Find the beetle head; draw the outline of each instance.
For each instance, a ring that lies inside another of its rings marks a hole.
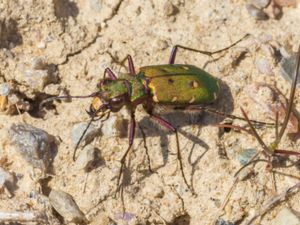
[[[125,80],[120,80],[102,79],[98,85],[99,90],[97,95],[93,98],[90,108],[89,114],[91,115],[95,115],[100,118],[110,112],[117,112],[125,105],[126,105],[128,98],[128,88]]]

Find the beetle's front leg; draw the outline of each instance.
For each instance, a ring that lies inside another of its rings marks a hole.
[[[131,55],[127,55],[128,65],[129,71],[132,76],[135,76],[136,74],[134,65]]]
[[[106,68],[104,72],[103,79],[107,78],[106,77],[107,74],[108,76],[111,80],[117,80],[117,77],[114,73],[110,68]]]
[[[131,118],[129,126],[129,144],[127,149],[123,156],[122,155],[121,162],[121,166],[118,177],[117,182],[117,192],[119,191],[121,186],[120,183],[120,182],[123,172],[126,160],[126,158],[128,154],[129,153],[133,143],[135,134],[136,121],[135,120],[135,113],[133,110],[131,113]]]
[[[192,188],[188,183],[185,175],[183,169],[182,157],[179,144],[179,139],[177,129],[170,123],[162,118],[158,116],[148,112],[150,116],[150,118],[157,122],[161,125],[168,129],[169,130],[175,133],[176,138],[177,152],[177,156],[179,163],[180,168],[182,176],[186,185],[190,191],[194,194],[194,192]]]

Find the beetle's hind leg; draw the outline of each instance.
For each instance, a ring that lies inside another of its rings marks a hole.
[[[169,60],[169,64],[174,64],[177,52],[178,49],[180,48],[186,50],[195,52],[210,56],[212,56],[214,54],[220,53],[227,50],[231,48],[249,36],[249,34],[246,34],[245,36],[240,39],[229,46],[225,47],[225,48],[214,51],[208,51],[200,50],[188,47],[181,45],[175,45],[172,49],[171,54]]]
[[[157,122],[161,125],[168,129],[169,130],[175,133],[176,138],[177,152],[177,156],[179,163],[181,173],[185,183],[189,190],[194,194],[193,188],[188,184],[183,168],[182,157],[180,149],[178,133],[176,128],[171,124],[167,121],[160,117],[149,112],[150,118]]]

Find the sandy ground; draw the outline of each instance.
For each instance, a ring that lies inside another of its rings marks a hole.
[[[223,118],[205,113],[191,115],[180,112],[173,112],[163,116],[178,128],[185,174],[192,185],[196,195],[192,195],[185,185],[177,163],[175,136],[150,122],[141,106],[137,111],[137,120],[144,130],[152,168],[157,172],[149,174],[147,157],[141,132],[137,129],[135,142],[127,163],[123,193],[126,217],[122,217],[123,208],[121,198],[114,195],[121,157],[128,143],[127,134],[120,135],[119,127],[112,127],[112,132],[107,132],[97,137],[91,144],[96,147],[100,159],[95,167],[87,173],[77,169],[72,159],[74,144],[71,139],[71,130],[76,123],[90,120],[85,111],[91,103],[90,99],[72,100],[72,102],[57,101],[52,105],[39,111],[37,106],[41,100],[53,95],[85,95],[93,92],[106,67],[110,67],[116,72],[125,72],[126,68],[119,63],[128,53],[133,57],[136,68],[147,65],[167,64],[172,45],[179,44],[205,50],[216,50],[227,46],[250,32],[251,36],[225,53],[216,61],[208,64],[205,69],[222,81],[222,94],[213,107],[223,112],[241,115],[239,107],[243,106],[253,120],[272,122],[276,115],[262,111],[262,106],[253,101],[253,97],[263,105],[268,89],[260,91],[253,86],[259,82],[279,89],[287,97],[291,85],[282,78],[273,50],[285,49],[289,52],[296,51],[300,41],[300,9],[296,7],[284,7],[281,19],[257,20],[249,14],[243,0],[177,0],[171,1],[113,0],[109,1],[91,0],[56,0],[42,1],[0,0],[1,39],[0,82],[9,84],[13,93],[18,93],[20,111],[3,109],[0,116],[1,136],[1,166],[17,176],[18,180],[12,197],[1,194],[0,211],[50,210],[47,197],[52,189],[70,193],[91,224],[109,224],[113,221],[118,224],[175,224],[186,225],[211,224],[218,217],[242,225],[261,208],[274,193],[271,176],[264,162],[251,167],[253,174],[247,179],[238,182],[224,210],[219,214],[222,203],[234,180],[234,174],[241,167],[236,157],[244,149],[253,148],[261,151],[261,147],[253,136],[232,131],[222,135],[217,127],[212,125],[222,122]],[[25,123],[44,130],[56,138],[57,150],[49,177],[36,173],[10,142],[8,132],[13,123]],[[288,168],[276,167],[275,179],[278,194],[295,183],[300,179],[297,165]],[[266,214],[257,224],[269,224],[281,208],[287,206],[300,213],[299,192]],[[52,77],[41,83],[26,78],[25,73],[33,68],[37,59],[43,61]],[[201,69],[210,58],[203,55],[179,50],[176,63],[197,65]],[[299,138],[294,134],[294,138],[284,137],[280,145],[280,149],[299,150]],[[275,127],[263,127],[258,131],[269,144],[275,137]],[[123,109],[116,117],[125,128],[130,116]],[[54,211],[49,223],[70,224]],[[299,111],[299,92],[296,92],[295,106],[296,116]],[[260,68],[258,64],[262,61],[268,64],[269,68]],[[234,124],[246,124],[235,120]],[[285,176],[278,172],[295,175]],[[98,127],[102,123],[94,122]]]

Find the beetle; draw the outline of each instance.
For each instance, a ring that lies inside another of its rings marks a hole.
[[[91,118],[87,127],[76,145],[73,156],[74,162],[76,158],[76,152],[82,139],[93,121],[104,117],[108,118],[111,112],[116,113],[126,106],[131,117],[129,125],[129,143],[127,148],[121,159],[121,166],[117,180],[118,190],[120,187],[120,182],[123,172],[126,158],[133,144],[136,126],[135,113],[136,107],[141,104],[152,120],[174,133],[176,137],[177,155],[182,176],[187,187],[192,190],[187,181],[183,168],[178,135],[177,130],[173,125],[154,112],[155,106],[160,105],[169,106],[175,109],[196,109],[244,120],[244,118],[223,113],[218,111],[206,108],[202,105],[210,104],[216,101],[220,94],[220,85],[219,80],[207,72],[193,65],[179,64],[175,64],[176,53],[180,48],[186,50],[204,54],[210,56],[225,51],[239,43],[250,35],[248,34],[226,48],[212,52],[199,50],[179,45],[175,45],[172,49],[168,64],[147,66],[141,67],[137,73],[131,56],[127,55],[129,73],[125,74],[123,78],[118,78],[116,74],[109,68],[105,69],[103,77],[97,85],[98,89],[96,92],[86,96],[59,96],[46,99],[41,104],[60,98],[84,98],[93,97],[92,102],[87,112]]]

